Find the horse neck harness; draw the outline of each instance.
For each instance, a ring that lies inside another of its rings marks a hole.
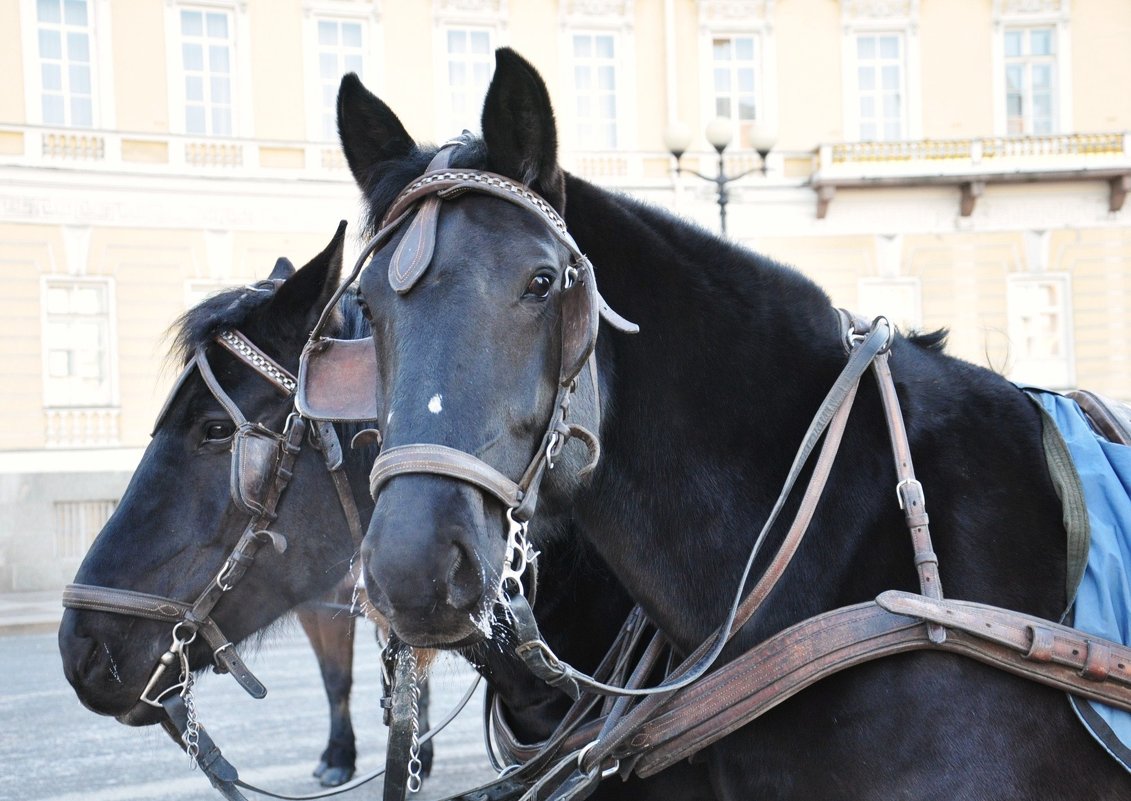
[[[186,650],[200,633],[212,650],[215,672],[230,673],[252,697],[263,698],[267,688],[252,674],[210,614],[220,599],[240,581],[250,567],[260,546],[268,541],[280,555],[287,547],[286,537],[270,528],[307,434],[306,420],[294,411],[289,414],[283,431],[278,433],[257,422],[250,422],[217,380],[204,346],[200,346],[187,364],[159,414],[155,428],[161,424],[191,372],[197,369],[210,391],[237,427],[232,444],[230,492],[233,503],[251,516],[239,540],[214,577],[192,603],[137,591],[77,584],[67,585],[63,595],[64,607],[129,615],[173,624],[171,647],[161,658],[139,700],[159,708],[173,694],[187,695],[192,682]],[[319,423],[310,432],[309,440],[320,450],[333,481],[355,544],[360,545],[362,534],[360,515],[345,473],[342,448],[331,423]],[[213,339],[291,400],[296,387],[296,378],[239,332],[228,329]],[[159,681],[168,668],[180,662],[180,682],[154,695]]]

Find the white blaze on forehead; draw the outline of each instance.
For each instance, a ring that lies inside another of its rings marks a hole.
[[[442,394],[436,394],[429,400],[428,407],[429,411],[434,414],[440,414],[442,411]]]

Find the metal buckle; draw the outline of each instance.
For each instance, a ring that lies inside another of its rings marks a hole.
[[[599,766],[595,766],[593,772],[585,775],[592,777],[599,773],[599,778],[602,780],[616,774],[619,770],[620,766],[620,760],[616,759],[610,767],[601,770]],[[578,753],[577,763],[578,769],[584,771],[582,763],[585,757],[588,753],[598,742],[598,740],[594,740],[582,748]]]

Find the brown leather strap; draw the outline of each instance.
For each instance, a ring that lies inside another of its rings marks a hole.
[[[889,364],[889,354],[886,350],[878,355],[872,365],[879,387],[895,463],[897,478],[896,493],[909,530],[913,548],[913,560],[918,574],[921,593],[927,597],[939,599],[943,597],[938,567],[938,558],[934,551],[929,528],[929,517],[926,511],[924,491],[920,482],[916,479],[905,425]],[[928,627],[931,640],[940,643],[946,632],[936,623]]]
[[[637,765],[637,773],[646,777],[726,736],[818,680],[839,671],[881,657],[929,646],[924,625],[916,619],[890,613],[871,602],[830,611],[806,620],[775,635],[674,697],[654,718],[646,723],[626,746],[632,750],[646,752]]]
[[[956,629],[1009,648],[1037,665],[1048,664],[1067,668],[1082,680],[1076,693],[1084,694],[1084,688],[1105,682],[1123,686],[1111,697],[1106,696],[1095,699],[1125,708],[1131,705],[1131,648],[1048,620],[975,602],[950,600],[944,601],[904,592],[889,591],[878,596],[876,603],[894,613],[911,615]]]
[[[216,338],[217,342],[255,370],[263,377],[274,385],[286,396],[295,393],[297,384],[296,377],[244,336],[240,331],[228,330],[220,333]]]
[[[391,448],[382,452],[375,462],[370,475],[370,492],[375,499],[382,485],[395,476],[407,473],[428,473],[444,475],[465,481],[489,492],[510,508],[516,508],[524,496],[517,484],[489,465],[469,454],[446,446],[434,444],[414,444]]]
[[[1095,430],[1110,441],[1118,444],[1131,445],[1131,405],[1114,400],[1094,392],[1083,390],[1077,390],[1064,393],[1078,404]]]

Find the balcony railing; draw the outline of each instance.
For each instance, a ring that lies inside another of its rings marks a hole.
[[[347,182],[350,178],[339,147],[332,143],[221,138],[203,138],[172,134],[146,134],[115,131],[60,129],[36,126],[0,124],[0,165],[66,167],[94,171],[201,175],[305,177]]]
[[[818,194],[818,217],[823,217],[838,188],[870,186],[908,186],[938,184],[958,186],[962,191],[961,214],[968,217],[987,183],[1027,181],[1104,180],[1110,183],[1109,211],[1114,212],[1121,210],[1131,176],[1131,132],[1008,137],[989,137],[942,140],[842,143],[822,145],[818,152],[818,167],[810,182]]]
[[[45,445],[50,448],[102,447],[119,445],[119,421],[120,409],[116,407],[51,407],[44,410],[46,419]]]

